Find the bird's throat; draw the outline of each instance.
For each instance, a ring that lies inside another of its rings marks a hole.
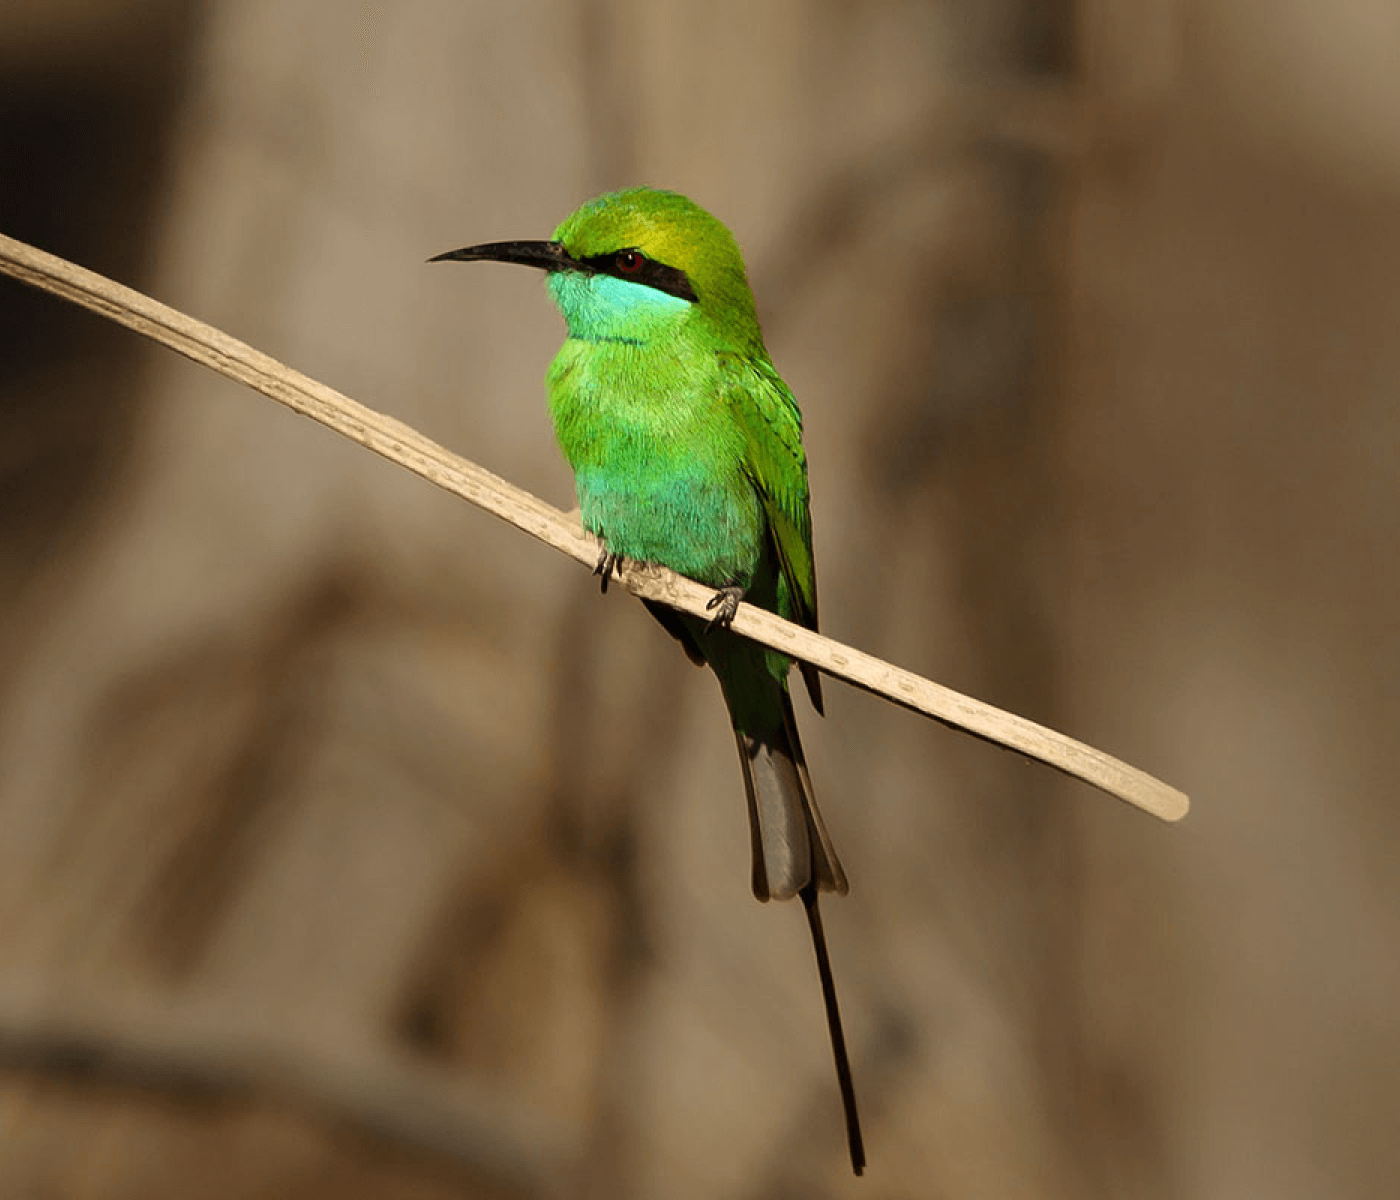
[[[693,307],[689,301],[649,286],[604,274],[585,274],[573,271],[558,271],[549,276],[548,287],[567,324],[570,337],[591,342],[612,341],[645,346],[662,337],[672,336]]]

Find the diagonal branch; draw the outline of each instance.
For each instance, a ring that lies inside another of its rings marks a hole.
[[[215,329],[106,278],[0,234],[0,272],[92,310],[305,415],[504,520],[591,568],[598,557],[598,544],[567,515],[482,468],[455,455],[396,419],[372,410]],[[1167,821],[1179,820],[1190,805],[1182,792],[1086,744],[961,694],[745,603],[731,626],[736,633],[814,665],[825,672],[954,728],[1034,758]],[[714,591],[658,566],[628,564],[621,579],[633,594],[703,618]]]

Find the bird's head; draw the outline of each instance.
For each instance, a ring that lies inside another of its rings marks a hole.
[[[701,324],[724,346],[746,352],[763,345],[740,251],[726,227],[694,202],[674,192],[640,187],[607,194],[588,202],[564,219],[550,241],[501,242],[477,245],[439,255],[434,260],[497,260],[533,266],[548,271],[550,292],[566,320],[572,338],[644,343],[673,334],[681,324]]]

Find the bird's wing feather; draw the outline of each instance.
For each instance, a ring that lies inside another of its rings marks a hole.
[[[738,423],[745,433],[746,451],[745,469],[764,508],[770,539],[781,570],[779,613],[815,631],[818,627],[818,610],[805,451],[802,442],[802,420],[796,401],[771,364],[745,357],[724,355],[728,376],[727,397]],[[803,673],[816,708],[822,709],[817,672],[803,663]]]

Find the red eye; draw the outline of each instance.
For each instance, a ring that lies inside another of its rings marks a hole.
[[[639,253],[633,250],[625,250],[618,253],[614,260],[617,271],[621,274],[628,275],[636,275],[641,271],[645,258]]]

